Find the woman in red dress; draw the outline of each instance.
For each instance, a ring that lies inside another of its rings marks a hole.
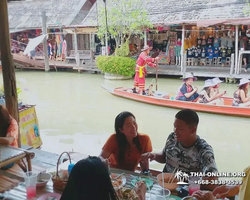
[[[156,64],[153,62],[155,62],[160,59],[158,58],[160,57],[152,58],[149,56],[149,53],[152,48],[147,45],[142,49],[142,53],[140,54],[136,63],[136,72],[134,80],[134,84],[133,93],[137,93],[136,88],[139,87],[139,93],[143,95],[145,95],[145,80],[146,70],[145,66],[146,64],[150,66],[151,67],[156,67]]]

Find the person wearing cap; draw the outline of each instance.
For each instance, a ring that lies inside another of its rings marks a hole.
[[[176,100],[187,101],[197,101],[199,96],[198,92],[197,94],[198,88],[196,86],[192,86],[193,81],[195,81],[198,79],[192,75],[194,74],[187,72],[183,78],[183,82],[184,82],[178,91],[178,94],[176,96]]]
[[[221,96],[218,96],[218,93],[213,93],[213,95],[211,94],[214,86],[215,86],[216,82],[215,84],[212,79],[207,79],[209,80],[206,80],[202,90],[199,95],[199,99],[198,102],[201,103],[213,105],[222,105],[220,104],[225,103],[220,100],[220,98],[223,94],[224,96],[224,93],[221,94]]]
[[[240,84],[239,82],[238,89],[234,92],[233,97],[234,95],[233,100],[232,106],[233,104],[233,106],[244,107],[250,107],[250,96],[247,97],[248,90],[250,81],[248,79],[244,78],[240,79]]]
[[[149,56],[149,53],[152,48],[147,45],[142,49],[142,53],[140,54],[136,63],[135,75],[134,80],[134,84],[133,93],[137,93],[136,89],[138,86],[139,90],[139,93],[143,95],[146,95],[145,88],[145,80],[146,70],[145,65],[147,65],[151,67],[156,67],[156,66],[155,62],[160,59],[158,58],[160,57],[152,58]]]

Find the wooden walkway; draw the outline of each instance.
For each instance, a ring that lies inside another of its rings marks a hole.
[[[187,72],[194,72],[194,75],[198,77],[212,77],[229,78],[230,76],[230,66],[220,67],[222,66],[210,66],[206,65],[208,66],[187,66],[186,69]],[[52,70],[62,69],[66,69],[82,71],[91,71],[97,73],[97,72],[101,72],[96,66],[95,61],[91,62],[92,61],[86,61],[86,64],[80,64],[79,68],[74,62],[69,62],[69,63],[61,61],[54,61],[54,60],[49,62],[50,68]],[[16,66],[16,68],[20,69],[45,70],[43,60],[33,60],[21,55],[17,54],[13,54],[14,62]],[[172,65],[166,65],[160,64],[158,70],[158,75],[169,76],[182,76],[181,70],[180,66]],[[250,70],[249,72],[245,72],[243,67],[240,74],[238,75],[232,75],[231,79],[232,78],[238,79],[243,78],[250,78]],[[155,75],[156,73],[156,69],[154,68],[148,67],[147,71],[149,75]]]
[[[64,69],[68,69],[84,71],[91,71],[100,72],[100,70],[96,67],[95,63],[90,61],[86,62],[86,64],[80,64],[80,67],[77,66],[76,63],[69,63],[62,61],[51,60],[50,59],[49,64],[51,70]],[[38,60],[29,59],[28,57],[17,54],[13,54],[14,63],[17,69],[22,69],[41,70],[45,70],[45,65],[43,61],[43,59],[36,59]]]
[[[196,77],[216,77],[225,78],[230,77],[230,67],[226,66],[225,67],[217,66],[187,66],[186,71],[189,72],[193,72]],[[178,76],[182,76],[181,69],[181,67],[180,66],[172,65],[159,65],[158,72],[159,75],[167,75]],[[231,77],[239,79],[240,78],[250,78],[250,71],[247,72],[246,73],[242,67],[241,74],[237,75],[234,75]],[[156,73],[156,69],[154,68],[148,67],[147,69],[147,73],[150,75],[155,75]]]

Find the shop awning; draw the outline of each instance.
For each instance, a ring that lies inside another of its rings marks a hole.
[[[29,42],[23,54],[25,55],[32,51],[33,50],[44,40],[47,35],[45,34],[42,35],[37,37],[29,40]]]
[[[237,19],[226,19],[210,20],[198,20],[197,22],[197,26],[200,27],[206,27],[215,25],[219,24],[232,25],[250,25],[250,18],[239,18]]]

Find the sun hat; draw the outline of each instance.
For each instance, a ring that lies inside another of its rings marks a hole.
[[[205,83],[203,87],[203,88],[215,86],[216,85],[213,81],[212,79],[207,79],[206,81],[205,79]]]
[[[186,81],[186,79],[190,78],[194,78],[192,79],[195,81],[198,79],[192,75],[194,74],[190,72],[188,72],[184,74],[183,77],[183,81]]]
[[[213,78],[212,80],[215,84],[216,85],[223,82],[224,81],[220,80],[217,76],[216,78]]]
[[[145,45],[143,49],[140,51],[145,51],[149,49],[150,51],[152,48],[153,47],[149,47],[148,45]]]
[[[238,87],[247,83],[250,83],[250,80],[246,78],[242,78],[241,80],[240,78],[240,82],[238,86]]]

